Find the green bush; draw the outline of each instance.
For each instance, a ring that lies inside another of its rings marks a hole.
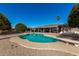
[[[21,23],[18,23],[18,25],[17,23],[15,27],[16,31],[21,32],[25,32],[27,30],[27,26]]]

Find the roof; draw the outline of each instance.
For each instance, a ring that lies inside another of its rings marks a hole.
[[[38,28],[48,28],[55,27],[59,27],[56,25],[46,25],[42,26],[35,27]]]

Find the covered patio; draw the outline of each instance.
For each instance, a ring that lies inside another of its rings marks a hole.
[[[34,28],[32,28],[32,32],[57,32],[57,25],[48,25],[46,26],[42,26]]]

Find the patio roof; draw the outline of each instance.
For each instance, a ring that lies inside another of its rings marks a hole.
[[[46,25],[42,26],[35,27],[38,28],[48,28],[55,27],[59,27],[56,25]]]

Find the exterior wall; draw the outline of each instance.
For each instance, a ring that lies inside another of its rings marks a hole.
[[[75,32],[79,32],[79,29],[77,28],[72,28],[71,31],[73,32],[77,31]]]
[[[4,31],[0,30],[0,34]]]

